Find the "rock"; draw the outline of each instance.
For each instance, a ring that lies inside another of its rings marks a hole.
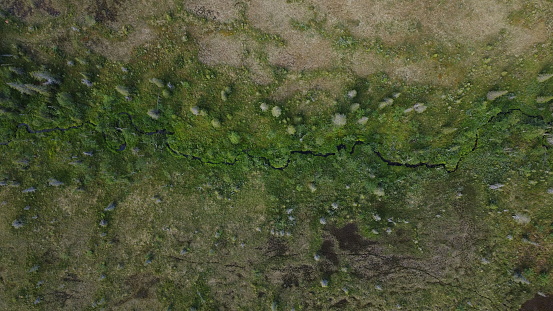
[[[112,211],[116,208],[117,204],[116,202],[112,202],[103,210],[106,211]]]
[[[57,187],[63,185],[64,183],[53,178],[51,178],[48,180],[48,184],[51,186]]]
[[[260,107],[260,109],[264,112],[268,111],[269,106],[265,103],[261,103],[259,107]]]
[[[508,91],[491,91],[487,93],[487,100],[492,101],[508,93]]]
[[[395,101],[391,98],[384,98],[382,102],[379,103],[379,109],[385,108],[386,107],[392,104]]]
[[[74,59],[81,65],[88,65],[88,62],[84,59],[77,57]]]
[[[124,86],[119,85],[115,87],[115,90],[121,94],[122,95],[127,97],[130,96],[130,89]]]
[[[553,96],[540,96],[536,98],[536,103],[541,104],[543,104],[553,100]]]
[[[55,77],[51,74],[45,71],[35,71],[30,73],[30,75],[34,78],[40,81],[46,80],[47,81],[43,82],[44,85],[55,84],[60,84],[60,81]]]
[[[357,96],[357,91],[355,90],[351,90],[347,93],[347,97],[351,99],[352,99]]]
[[[548,144],[553,145],[553,135],[549,134],[546,135],[546,140]]]
[[[496,184],[491,185],[490,184],[489,189],[496,190],[497,190],[503,187],[505,185],[503,184],[498,183]]]
[[[221,90],[220,94],[221,96],[221,100],[223,101],[227,101],[228,99],[228,94],[229,96],[232,90],[228,85],[225,89]]]
[[[87,87],[91,87],[93,86],[93,82],[89,81],[91,80],[86,79],[82,78],[84,79],[81,79],[81,83],[87,86]]]
[[[23,193],[27,193],[34,192],[37,190],[35,187],[32,187],[22,190]]]
[[[553,74],[539,74],[537,77],[538,82],[544,82],[553,77]]]
[[[165,86],[164,82],[160,79],[156,78],[153,78],[149,79],[149,82],[155,85],[159,88],[163,88]]]
[[[361,125],[365,125],[368,121],[368,117],[363,117],[361,118],[356,122]]]
[[[418,103],[413,106],[414,111],[418,112],[416,113],[421,113],[425,111],[427,109],[427,105],[426,107],[423,103]]]
[[[23,227],[24,224],[23,223],[21,220],[15,220],[12,222],[12,226],[16,229],[20,229],[19,228]]]
[[[149,116],[153,119],[155,120],[159,119],[160,115],[160,111],[157,109],[152,109],[147,112],[148,116]]]
[[[530,283],[527,278],[524,277],[521,273],[517,272],[516,271],[513,275],[513,281],[517,283],[524,284],[530,284]]]
[[[9,85],[8,86],[18,91],[22,94],[31,95],[35,94],[35,91],[29,88],[28,87],[27,85],[19,83],[15,83],[9,82],[5,84]]]
[[[43,85],[25,84],[25,87],[35,92],[45,96],[49,96],[50,94],[48,87]]]
[[[528,215],[520,213],[517,213],[513,216],[512,216],[515,221],[519,224],[527,224],[529,223],[531,219]]]
[[[163,201],[160,195],[154,195],[152,198],[153,201],[157,204],[161,203]]]
[[[332,119],[333,124],[340,127],[345,125],[347,123],[347,119],[345,115],[343,114],[335,114]]]
[[[200,109],[198,106],[194,106],[190,108],[190,110],[192,114],[197,116],[200,115],[201,110]]]
[[[10,71],[18,75],[22,75],[24,74],[24,70],[20,68],[11,66],[8,67],[9,71]]]

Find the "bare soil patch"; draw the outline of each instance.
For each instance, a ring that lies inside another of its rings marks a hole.
[[[227,23],[239,18],[240,14],[240,4],[235,0],[193,0],[184,2],[184,7],[188,10],[194,14],[207,19],[223,23]]]

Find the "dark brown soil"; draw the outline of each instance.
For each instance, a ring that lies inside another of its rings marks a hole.
[[[334,243],[330,240],[324,240],[321,246],[320,253],[331,262],[335,265],[339,265],[339,259],[334,249]]]
[[[545,297],[536,294],[535,297],[530,300],[529,300],[523,304],[520,310],[523,311],[549,311],[553,310],[553,296],[550,295]]]
[[[268,255],[272,257],[278,257],[286,255],[288,251],[288,247],[285,241],[281,239],[275,237],[271,237],[268,242],[267,245],[267,252],[266,250],[267,255]]]
[[[370,241],[364,238],[358,233],[358,229],[357,224],[351,223],[341,228],[331,228],[331,232],[337,240],[339,244],[339,248],[343,250],[353,252],[357,252],[364,249],[370,245],[375,243]]]

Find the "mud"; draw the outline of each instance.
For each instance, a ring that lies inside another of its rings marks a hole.
[[[533,298],[527,301],[521,306],[520,311],[548,311],[553,310],[553,296],[549,295],[545,297],[542,296],[538,294],[536,294]]]

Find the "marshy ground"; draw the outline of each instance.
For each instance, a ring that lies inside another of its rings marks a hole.
[[[553,131],[553,7],[550,1],[438,1],[201,0],[183,1],[16,1],[0,1],[0,310],[515,310],[535,296],[522,310],[551,305],[553,237]]]

